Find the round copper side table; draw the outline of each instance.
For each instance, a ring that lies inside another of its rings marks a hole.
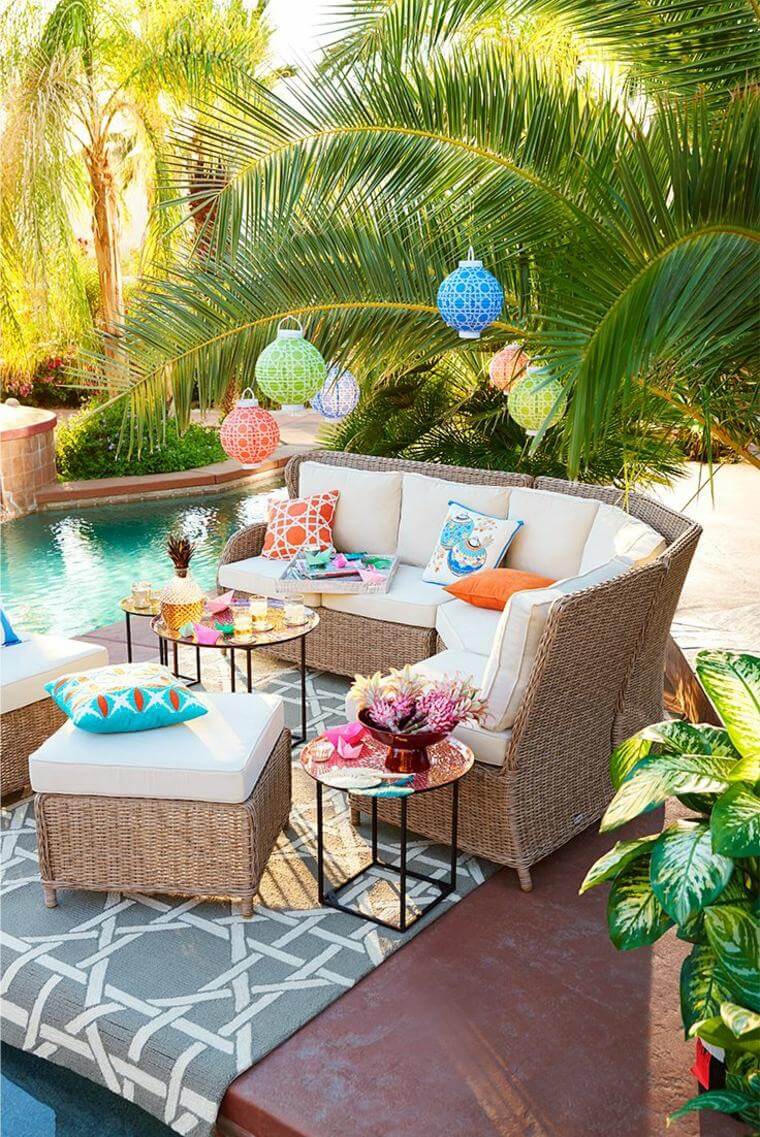
[[[309,742],[302,750],[300,760],[304,770],[316,781],[317,801],[317,850],[318,896],[321,904],[370,921],[394,931],[404,932],[455,891],[457,884],[458,783],[474,764],[474,751],[452,736],[428,748],[429,769],[404,777],[387,768],[388,748],[367,734],[362,739],[362,753],[355,759],[345,760],[335,750],[327,760],[319,760],[326,741],[323,735]],[[324,785],[357,793],[371,799],[371,862],[337,886],[325,888],[323,790]],[[412,795],[433,792],[450,785],[452,789],[451,850],[449,878],[446,882],[407,868],[408,822],[408,800]],[[377,865],[399,877],[400,917],[397,925],[344,904],[339,897]],[[398,799],[400,803],[400,854],[398,867],[378,857],[378,798]],[[411,919],[407,915],[406,890],[408,877],[427,883],[440,893],[425,905]],[[373,770],[380,780],[380,785],[369,788],[352,788],[332,783],[335,776],[358,768]]]
[[[307,635],[319,625],[319,616],[313,609],[305,608],[305,620],[302,624],[290,625],[285,622],[283,605],[275,601],[269,600],[268,616],[273,626],[267,631],[254,631],[249,635],[242,636],[234,633],[221,633],[214,644],[199,643],[195,634],[184,636],[171,632],[164,624],[159,614],[151,620],[151,627],[159,640],[161,661],[168,666],[170,644],[172,648],[174,674],[179,678],[178,649],[180,645],[195,648],[198,668],[198,678],[196,682],[200,682],[200,652],[207,650],[228,650],[230,657],[230,680],[232,693],[236,690],[235,652],[241,651],[246,654],[247,690],[250,694],[252,690],[252,652],[260,648],[300,639],[301,715],[301,736],[292,738],[293,744],[299,744],[306,741],[307,727],[305,639]],[[221,612],[204,616],[198,623],[210,628],[215,628],[217,623],[227,624],[232,622],[232,612],[228,609]]]

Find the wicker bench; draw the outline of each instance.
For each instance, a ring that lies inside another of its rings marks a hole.
[[[40,870],[46,906],[55,908],[59,888],[239,898],[243,917],[252,915],[254,895],[277,838],[288,823],[291,801],[291,739],[284,723],[282,701],[274,695],[206,695],[210,712],[190,722],[135,734],[88,735],[68,722],[29,759],[34,791]]]

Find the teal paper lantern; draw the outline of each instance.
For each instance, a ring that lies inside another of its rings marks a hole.
[[[462,339],[478,339],[483,330],[500,316],[504,301],[503,289],[496,277],[485,269],[481,260],[476,259],[471,246],[467,258],[459,261],[458,267],[440,283],[437,295],[437,307],[445,323],[456,330]]]
[[[303,328],[299,320],[295,320],[297,328],[284,328],[285,319],[279,322],[276,340],[268,345],[258,357],[255,368],[255,377],[262,392],[270,398],[280,403],[283,411],[292,413],[304,409],[304,405],[320,390],[327,376],[326,364],[318,349],[304,337]]]
[[[511,416],[526,432],[529,436],[535,436],[539,430],[545,426],[549,428],[557,424],[565,414],[567,404],[561,384],[556,380],[548,380],[546,371],[539,367],[528,367],[525,377],[517,382],[508,395],[508,408]]]

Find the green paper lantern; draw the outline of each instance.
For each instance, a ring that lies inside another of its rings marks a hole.
[[[262,351],[257,360],[255,368],[256,379],[262,392],[282,405],[283,411],[292,412],[299,410],[320,390],[327,376],[326,364],[318,349],[304,337],[303,327],[296,318],[297,328],[285,328],[283,319],[278,325],[277,338]]]
[[[528,367],[525,377],[517,382],[508,395],[508,408],[511,416],[526,432],[530,436],[535,436],[541,427],[551,427],[557,424],[565,414],[567,404],[561,384],[556,380],[547,381],[546,371],[539,367]]]

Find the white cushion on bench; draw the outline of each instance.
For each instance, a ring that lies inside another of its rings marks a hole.
[[[271,559],[261,556],[257,556],[238,561],[228,563],[220,567],[218,574],[219,585],[222,590],[233,589],[248,593],[269,597],[283,596],[278,590],[278,582],[291,562]],[[304,603],[312,607],[321,604],[320,593],[303,593]]]
[[[371,471],[310,461],[301,463],[299,471],[299,495],[303,497],[336,489],[340,491],[333,523],[333,542],[337,550],[347,552],[368,552],[374,554],[388,554],[396,551],[401,504],[402,475],[398,472]]]
[[[425,567],[434,550],[448,510],[449,501],[453,500],[491,516],[506,519],[509,503],[510,487],[472,484],[446,480],[419,474],[404,473],[397,553],[402,563]]]
[[[662,535],[648,525],[617,507],[602,503],[599,507],[584,548],[579,571],[584,573],[601,565],[613,557],[625,557],[633,563],[643,564],[657,556],[666,548],[666,542]]]
[[[0,660],[0,712],[5,713],[19,709],[49,697],[45,689],[45,684],[67,673],[108,665],[108,654],[105,647],[87,642],[74,640],[54,635],[32,635],[21,643],[2,648]]]
[[[507,567],[540,574],[554,580],[563,580],[579,573],[585,545],[600,505],[599,500],[578,498],[555,492],[516,487],[510,492],[509,519],[524,521],[523,525],[510,544],[505,561]]]
[[[347,594],[322,594],[322,606],[327,609],[354,614],[371,619],[421,627],[434,628],[436,624],[436,615],[440,605],[453,601],[453,597],[439,585],[427,583],[422,580],[423,568],[399,564],[386,593]],[[372,630],[368,627],[367,635],[372,636]]]
[[[439,607],[435,625],[439,635],[446,648],[471,652],[487,657],[490,653],[502,612],[478,607],[459,599],[454,598],[448,603]]]
[[[501,616],[492,648],[484,671],[482,690],[488,702],[488,717],[485,725],[493,731],[505,730],[512,726],[529,683],[539,645],[552,605],[562,596],[587,589],[615,578],[631,568],[631,563],[622,558],[615,558],[605,564],[584,574],[559,581],[546,588],[521,591],[511,597]]]
[[[278,696],[257,694],[203,694],[202,699],[210,706],[207,714],[191,721],[142,732],[104,735],[88,733],[67,722],[29,758],[31,785],[36,792],[97,795],[113,797],[143,797],[237,803],[245,801],[250,795],[284,726],[283,702]]]

